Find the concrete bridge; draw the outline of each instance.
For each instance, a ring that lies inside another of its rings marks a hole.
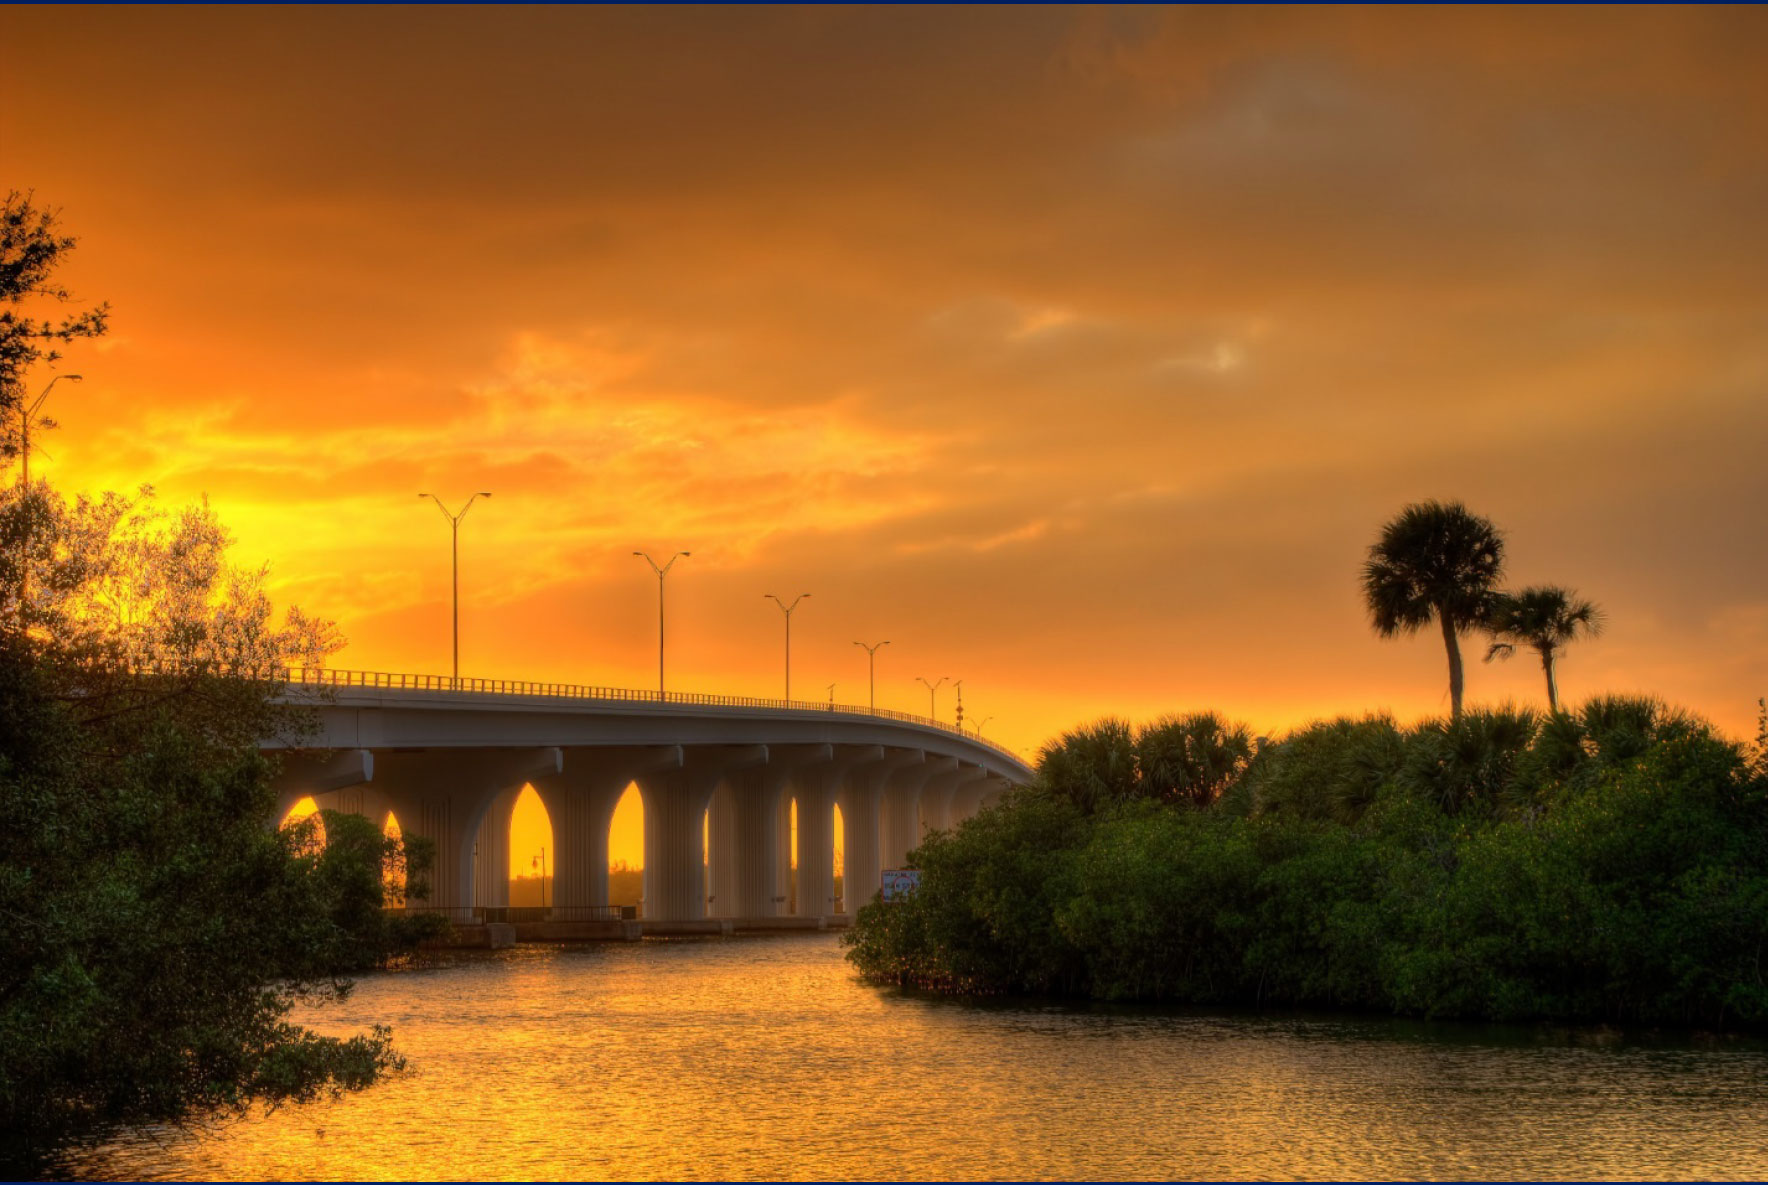
[[[852,706],[592,687],[348,671],[292,670],[282,701],[312,708],[318,720],[318,736],[264,746],[285,751],[277,821],[304,795],[324,808],[363,814],[383,826],[390,810],[404,831],[433,839],[439,849],[429,906],[507,906],[509,817],[523,785],[532,785],[550,815],[556,858],[553,903],[561,907],[607,905],[609,829],[615,806],[631,783],[641,791],[644,819],[644,917],[651,922],[753,921],[784,916],[790,855],[788,806],[797,802],[797,917],[824,920],[836,913],[833,866],[836,806],[843,824],[845,907],[850,913],[878,891],[880,869],[899,866],[926,831],[954,825],[1032,772],[1016,754],[922,716]]]

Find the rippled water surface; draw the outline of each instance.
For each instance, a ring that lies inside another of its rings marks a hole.
[[[851,977],[834,934],[673,940],[467,955],[432,968],[364,978],[348,1002],[310,1013],[309,1026],[340,1034],[387,1022],[410,1061],[409,1074],[336,1102],[273,1112],[204,1132],[130,1136],[80,1158],[64,1172],[84,1179],[367,1180],[767,1180],[1768,1179],[1768,1047],[1335,1017],[1257,1016],[937,1002],[866,986]]]

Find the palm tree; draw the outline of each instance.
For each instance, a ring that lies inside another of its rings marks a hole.
[[[1363,587],[1375,630],[1384,637],[1413,634],[1436,620],[1442,629],[1449,662],[1452,720],[1461,718],[1464,678],[1457,633],[1484,625],[1490,612],[1496,583],[1502,572],[1503,540],[1491,522],[1468,512],[1460,503],[1427,502],[1409,505],[1383,528],[1380,540],[1372,546],[1363,573]]]
[[[1601,634],[1602,614],[1595,604],[1578,598],[1574,592],[1558,587],[1530,587],[1514,595],[1502,594],[1495,601],[1485,628],[1498,640],[1488,650],[1486,660],[1510,656],[1518,645],[1525,645],[1538,651],[1546,678],[1550,710],[1559,711],[1555,671],[1556,654],[1571,642]]]

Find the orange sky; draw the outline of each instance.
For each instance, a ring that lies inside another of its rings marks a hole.
[[[1460,499],[1505,530],[1513,584],[1568,584],[1604,606],[1610,630],[1564,661],[1563,692],[1653,691],[1746,735],[1768,684],[1768,390],[1768,11],[1726,10],[1094,10],[116,9],[0,9],[0,184],[33,190],[81,240],[67,277],[81,297],[113,303],[112,335],[70,353],[86,383],[57,388],[43,471],[71,489],[151,483],[171,502],[207,495],[238,536],[237,559],[271,564],[277,597],[336,618],[351,641],[339,665],[443,673],[449,664],[448,526],[415,492],[494,491],[462,524],[463,673],[646,686],[655,676],[655,578],[632,551],[694,550],[669,578],[672,688],[777,695],[782,617],[762,593],[813,592],[793,618],[794,693],[864,701],[867,657],[850,642],[879,640],[879,703],[925,712],[918,676],[963,678],[967,714],[1022,752],[1080,720],[1215,706],[1268,732],[1318,714],[1386,707],[1405,717],[1447,710],[1441,640],[1378,641],[1359,602],[1358,568],[1381,523],[1411,500]],[[1543,701],[1532,662],[1482,665],[1470,645],[1469,698]]]

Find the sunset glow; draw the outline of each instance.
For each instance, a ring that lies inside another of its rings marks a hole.
[[[492,492],[461,525],[461,669],[470,675],[652,687],[657,673],[656,579],[632,551],[693,550],[668,578],[668,680],[675,690],[778,696],[783,629],[764,591],[812,591],[792,622],[793,691],[864,704],[874,639],[879,705],[925,713],[920,675],[962,678],[965,719],[1024,754],[1078,721],[1215,707],[1270,734],[1315,716],[1386,707],[1405,718],[1446,711],[1441,642],[1376,640],[1359,599],[1356,571],[1380,523],[1413,499],[1460,499],[1505,531],[1509,582],[1570,585],[1605,608],[1609,630],[1564,658],[1565,693],[1653,692],[1746,735],[1768,675],[1768,558],[1763,549],[1768,98],[1761,10],[940,10],[274,9],[11,9],[1,19],[15,94],[4,115],[6,180],[53,206],[80,243],[66,278],[80,298],[113,303],[112,334],[69,353],[85,384],[56,394],[43,472],[71,491],[153,485],[168,503],[208,498],[237,536],[236,559],[269,565],[277,598],[335,618],[350,640],[338,666],[446,674],[450,647],[448,526],[415,492]],[[1527,659],[1481,666],[1470,648],[1469,700],[1543,702]]]

